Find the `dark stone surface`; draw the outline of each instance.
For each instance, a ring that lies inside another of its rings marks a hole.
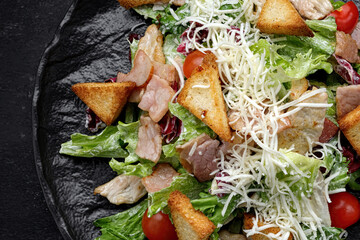
[[[0,187],[1,191],[0,204],[0,239],[47,239],[51,240],[62,239],[61,235],[47,207],[39,182],[35,167],[33,153],[31,110],[36,71],[42,54],[47,45],[52,39],[60,22],[63,18],[73,0],[29,0],[25,1],[15,0],[1,0],[0,5],[0,120],[2,126],[0,132],[0,159],[1,164],[0,171]]]

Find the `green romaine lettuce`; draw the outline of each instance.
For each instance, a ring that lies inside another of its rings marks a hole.
[[[282,171],[277,173],[277,177],[278,179],[287,183],[290,185],[291,184],[290,188],[295,195],[300,199],[303,192],[304,196],[310,197],[312,193],[313,189],[313,184],[319,171],[321,164],[320,160],[314,158],[310,158],[300,154],[293,152],[288,152],[284,154],[295,164],[295,166],[298,168],[308,176],[304,177],[294,182],[294,175],[291,174],[291,172],[294,172],[294,169],[290,166],[286,168],[287,174]]]
[[[170,34],[165,37],[165,38],[163,46],[163,51],[166,58],[167,63],[169,63],[167,59],[168,57],[173,59],[176,57],[180,57],[180,59],[185,59],[185,57],[184,55],[177,52],[177,46],[179,45],[180,41],[178,35],[174,34]]]
[[[182,122],[183,126],[183,130],[178,138],[175,143],[166,145],[163,146],[163,152],[166,157],[172,157],[176,155],[176,146],[181,145],[194,138],[204,133],[208,134],[210,137],[215,138],[216,134],[205,124],[181,105],[177,103],[169,103],[169,111],[175,116],[179,118]]]
[[[148,205],[148,201],[144,199],[144,201],[131,208],[127,210],[114,215],[99,219],[94,222],[94,225],[101,228],[102,235],[95,240],[112,240],[117,239],[122,240],[126,240],[130,239],[135,240],[141,240],[145,239],[145,235],[143,232],[141,224],[142,218],[146,210]]]
[[[265,58],[267,63],[267,67],[271,69],[270,76],[271,78],[281,82],[286,82],[306,77],[306,76],[315,72],[321,68],[330,74],[333,70],[331,65],[327,60],[335,50],[336,38],[335,39],[336,26],[335,19],[331,17],[323,20],[308,20],[307,23],[314,32],[314,37],[308,37],[286,36],[286,40],[281,41],[271,44],[266,39],[261,39],[250,48],[255,53],[261,54],[265,53]]]
[[[346,157],[341,157],[341,154],[337,151],[334,150],[336,149],[330,149],[325,156],[322,164],[326,169],[325,175],[330,176],[334,174],[338,175],[330,181],[328,189],[331,191],[334,190],[341,188],[345,188],[350,179],[350,178],[347,173],[348,173],[348,163]],[[338,139],[334,138],[336,139],[332,139],[329,143],[336,147]]]
[[[175,19],[170,9],[174,10],[175,14],[177,15],[180,20],[186,17],[190,16],[190,8],[189,4],[185,4],[182,6],[177,8],[175,11],[169,3],[163,10],[153,10],[153,5],[145,5],[133,8],[136,12],[142,15],[146,18],[151,18],[155,24],[160,24],[160,29],[164,35],[165,33],[176,34],[180,34],[184,32],[186,28],[186,26],[179,24],[179,20]]]
[[[322,229],[326,237],[326,238],[323,237],[319,230],[317,232],[315,236],[313,235],[307,235],[308,239],[320,240],[325,239],[337,240],[341,240],[344,239],[340,237],[340,234],[342,234],[344,230],[339,228],[331,227],[323,227]],[[306,226],[302,226],[302,227],[305,231],[310,228]]]
[[[128,152],[124,148],[124,143],[121,134],[116,126],[108,126],[98,135],[88,136],[83,134],[77,133],[71,135],[71,140],[62,144],[61,146],[60,153],[63,154],[80,157],[85,157],[89,158],[93,157],[114,158],[121,158],[128,157]]]

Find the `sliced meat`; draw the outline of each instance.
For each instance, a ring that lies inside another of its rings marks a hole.
[[[309,150],[311,146],[314,146],[314,142],[319,141],[319,137],[321,136],[324,126],[324,122],[325,118],[326,108],[303,107],[301,110],[289,116],[291,127],[283,131],[278,134],[278,143],[279,149],[284,148],[288,149],[294,146],[294,151],[301,154],[305,154]],[[319,93],[303,101],[303,103],[322,103],[326,104],[328,100],[327,93]],[[287,110],[290,111],[295,108],[292,107]]]
[[[292,3],[301,16],[308,19],[322,19],[334,10],[332,5],[330,1],[328,0],[291,0]]]
[[[358,49],[356,41],[348,34],[345,33],[337,30],[336,35],[336,42],[335,55],[339,56],[345,59],[351,63],[356,63],[360,61],[360,57],[358,55]]]
[[[155,169],[151,175],[146,177],[142,178],[142,183],[147,191],[147,192],[151,193],[159,191],[162,189],[170,186],[173,180],[173,178],[180,175],[179,173],[175,171],[176,170],[169,165],[171,164],[165,163],[161,163],[156,165]]]
[[[154,62],[154,73],[152,74],[156,75],[161,78],[168,81],[170,86],[174,83],[177,82],[178,82],[178,77],[179,79],[178,73],[176,69],[173,65],[168,64],[164,64],[156,62]]]
[[[307,91],[309,84],[308,80],[306,78],[302,78],[304,79],[295,80],[291,82],[291,87],[290,92],[291,90],[290,96],[290,100],[294,100],[299,98],[303,93]]]
[[[138,156],[142,158],[147,159],[156,163],[160,158],[162,149],[162,145],[161,130],[159,125],[153,121],[150,117],[142,115],[140,118],[140,122],[141,126],[139,127],[138,138],[137,146],[135,152]]]
[[[181,6],[185,4],[185,0],[174,0],[172,1],[170,0],[170,4],[171,3],[177,6]]]
[[[215,160],[219,150],[220,141],[211,139],[207,134],[203,134],[182,145],[177,147],[177,150],[180,154],[181,163],[184,163],[184,167],[191,173],[201,182],[207,181],[213,179],[215,176],[210,174],[217,169],[217,163]]]
[[[116,82],[125,82],[129,81],[131,82],[135,82],[137,87],[141,87],[145,86],[152,77],[154,68],[152,62],[148,56],[144,51],[140,50],[138,50],[134,60],[134,65],[130,72],[128,74],[118,73]]]
[[[119,175],[110,181],[98,187],[94,190],[94,194],[99,194],[105,197],[112,203],[117,205],[122,204],[131,204],[135,203],[142,197],[147,193],[139,177],[130,175]]]
[[[245,121],[240,117],[240,112],[235,111],[230,109],[228,118],[230,127],[234,130],[241,132],[242,132],[246,125]],[[277,133],[279,133],[284,130],[290,127],[291,125],[291,123],[288,117],[284,117],[286,118],[280,119],[278,121],[278,128]],[[254,127],[258,124],[258,121],[257,120],[250,117],[248,117],[248,121],[253,123],[252,124],[251,126]],[[261,115],[259,111],[256,115],[258,117],[262,116]]]
[[[319,139],[319,142],[324,143],[329,142],[331,138],[335,136],[337,133],[339,129],[333,122],[326,118],[325,119],[324,124],[324,128],[321,135]]]
[[[144,37],[141,38],[139,42],[138,49],[139,49],[136,54],[137,55],[139,51],[140,50],[144,51],[149,57],[152,61],[159,62],[165,64],[165,56],[164,56],[162,47],[163,43],[163,36],[161,32],[155,24],[151,24],[147,29],[145,33]]]
[[[360,106],[360,85],[350,85],[348,86],[342,87],[338,87],[336,91],[336,100],[337,118],[340,119],[346,114],[350,112],[355,109],[359,104]]]
[[[131,102],[135,103],[139,103],[141,100],[143,95],[144,95],[146,87],[141,87],[139,88],[135,88],[129,97],[128,101]]]
[[[351,37],[356,41],[358,49],[360,49],[360,22],[358,22],[355,28],[351,34]]]
[[[147,86],[144,94],[138,106],[141,110],[148,111],[150,116],[153,121],[157,122],[161,120],[168,110],[168,104],[176,92],[170,87],[167,81],[155,75],[154,75],[150,82]]]

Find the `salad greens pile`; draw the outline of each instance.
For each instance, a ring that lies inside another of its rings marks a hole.
[[[177,189],[189,197],[194,208],[201,211],[214,223],[217,228],[210,239],[219,239],[218,231],[225,225],[234,232],[241,233],[241,215],[250,209],[241,207],[245,202],[241,195],[233,194],[218,195],[210,193],[213,189],[212,182],[200,182],[182,167],[176,147],[186,143],[204,133],[215,139],[217,134],[200,120],[178,103],[169,103],[169,114],[182,121],[182,130],[179,136],[169,143],[164,143],[159,163],[169,163],[180,175],[174,178],[170,186],[154,193],[149,193],[147,198],[127,210],[111,216],[96,220],[93,225],[101,228],[102,235],[96,239],[102,240],[113,239],[129,239],[140,240],[145,238],[141,225],[141,220],[147,208],[149,217],[161,211],[168,213],[167,201],[171,192]],[[314,33],[314,37],[284,36],[262,36],[258,41],[251,45],[250,49],[254,55],[263,56],[269,73],[269,78],[282,87],[277,96],[282,99],[289,91],[292,81],[307,77],[311,85],[327,89],[328,103],[334,104],[326,110],[326,117],[337,125],[336,116],[335,100],[336,88],[347,84],[333,72],[331,57],[335,50],[336,40],[335,35],[337,27],[334,17],[329,17],[322,20],[307,20],[306,23]],[[156,163],[138,156],[135,152],[138,140],[138,133],[140,125],[140,115],[134,104],[129,103],[126,108],[125,114],[115,126],[107,126],[100,134],[88,136],[78,133],[71,134],[71,140],[62,144],[60,153],[72,156],[88,158],[97,157],[112,159],[109,162],[111,169],[120,175],[134,175],[140,177],[145,177],[151,174]],[[276,168],[276,179],[285,184],[300,201],[304,196],[311,198],[318,174],[329,179],[328,190],[334,192],[345,188],[350,180],[350,187],[359,191],[360,187],[355,180],[360,177],[360,170],[349,176],[348,171],[348,162],[338,149],[338,139],[336,135],[325,147],[324,155],[320,159],[316,155],[306,156],[290,151],[280,151],[286,158],[283,163],[291,162],[283,170]],[[178,52],[177,48],[182,40],[181,34],[188,30],[190,22],[184,19],[191,17],[193,0],[189,1],[181,7],[175,7],[169,4],[163,5],[162,9],[156,8],[151,5],[145,5],[134,8],[137,13],[151,19],[155,24],[159,25],[164,37],[163,52],[167,59],[178,57],[185,59],[184,55]],[[325,226],[316,233],[310,231],[310,225],[300,225],[310,239],[322,239],[324,235],[332,239],[341,239],[342,229]],[[263,179],[254,179],[251,185],[260,200],[266,204],[272,196],[264,175]],[[220,6],[220,10],[229,10],[241,8],[245,1],[240,0],[236,3],[230,4],[226,1]],[[133,60],[138,47],[139,40],[133,40],[130,44],[131,56]],[[293,172],[300,171],[307,174],[307,177],[294,180]],[[229,12],[226,16],[230,18],[237,18],[242,11],[237,12]],[[345,4],[340,1],[332,2],[335,10]],[[243,17],[239,17],[239,25],[247,20]],[[206,41],[197,43],[210,47]]]

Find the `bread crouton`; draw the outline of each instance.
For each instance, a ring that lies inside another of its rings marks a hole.
[[[186,80],[184,87],[178,97],[178,103],[182,105],[198,118],[206,124],[225,141],[230,142],[232,136],[227,117],[226,109],[221,87],[221,83],[219,78],[219,74],[216,62],[216,58],[214,54],[210,53],[207,53],[204,58],[202,65],[196,68],[193,72],[190,78]]]
[[[314,35],[310,28],[306,24],[305,22],[294,7],[289,0],[267,0],[264,5],[261,11],[257,25],[261,32],[272,34],[282,34],[289,35],[304,36],[313,37]]]
[[[340,129],[353,147],[360,156],[360,104],[357,108],[348,113],[338,121]]]
[[[251,236],[250,236],[246,239],[253,240],[269,240],[269,239],[266,235],[271,233],[276,234],[280,231],[280,228],[278,227],[272,227],[265,229],[260,232],[264,233],[264,235],[260,234],[255,234]],[[246,230],[252,229],[254,225],[253,222],[255,218],[255,215],[250,213],[244,213],[244,223],[243,228]],[[265,224],[259,220],[257,224],[258,224],[259,227],[266,225]],[[292,240],[293,238],[293,237],[290,233],[290,235],[288,238],[288,240]]]
[[[168,0],[118,0],[121,6],[127,9],[133,8],[136,7],[147,4],[161,3],[167,3],[170,1]]]
[[[204,240],[208,239],[216,227],[203,213],[194,209],[191,203],[189,198],[185,195],[178,191],[175,191],[170,194],[168,201],[168,205],[170,209],[172,218],[179,240]]]
[[[163,36],[161,32],[155,24],[151,24],[147,29],[144,36],[140,39],[138,46],[138,50],[143,50],[151,60],[157,62],[165,64],[165,56],[163,52]]]
[[[72,91],[104,122],[108,125],[110,125],[116,120],[127,101],[128,97],[136,86],[135,82],[123,82],[119,83],[79,83],[72,86]]]

